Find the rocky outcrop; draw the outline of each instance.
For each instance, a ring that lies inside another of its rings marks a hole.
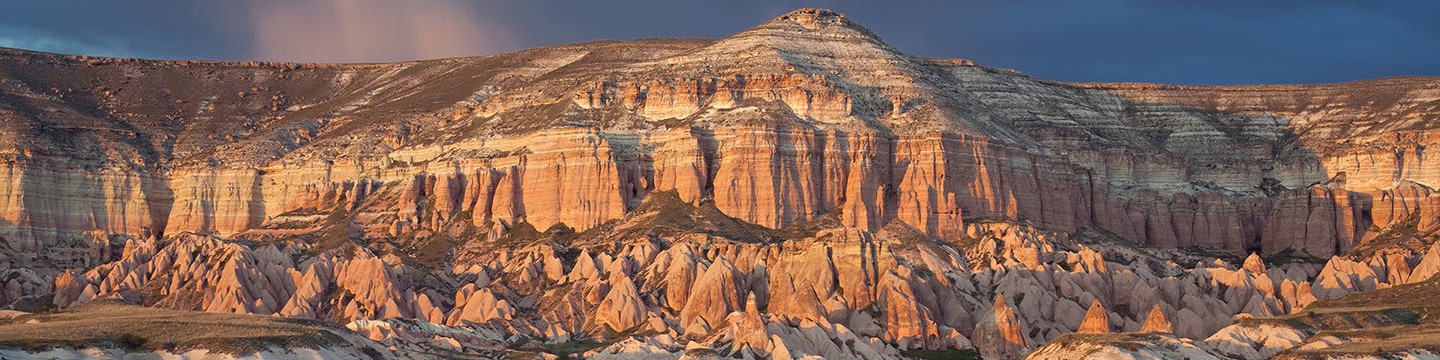
[[[604,81],[593,83],[576,91],[573,97],[576,106],[588,109],[614,107],[633,111],[649,119],[660,120],[688,117],[706,108],[727,109],[738,107],[746,101],[770,101],[784,104],[799,116],[823,119],[836,119],[851,116],[852,99],[834,84],[829,84],[825,76],[788,73],[784,74],[737,74],[732,77],[682,78],[653,79],[631,83]]]
[[[466,322],[485,323],[494,320],[499,320],[503,321],[512,319],[516,311],[504,298],[497,298],[493,292],[487,288],[476,289],[472,286],[460,289],[456,294],[455,308],[446,320],[446,324],[457,325]]]
[[[639,295],[633,282],[626,278],[620,277],[612,279],[612,286],[608,293],[596,309],[597,322],[609,327],[611,331],[619,332],[626,331],[642,324],[648,314],[648,309]]]
[[[839,199],[837,195],[825,199],[826,192],[823,186],[843,184],[839,179],[826,179],[824,137],[806,129],[766,129],[762,128],[716,133],[716,144],[725,152],[719,156],[713,187],[715,204],[720,210],[737,218],[768,227],[775,228],[808,220],[816,215],[830,211]]]
[[[1024,329],[1014,310],[1007,303],[1003,295],[997,295],[994,306],[993,313],[977,325],[973,342],[981,351],[986,358],[1007,359],[1017,359],[1022,357],[1030,351],[1030,345]]]
[[[477,356],[492,356],[502,349],[492,345],[487,348],[473,346],[468,349],[447,346],[418,337],[392,337],[373,340],[340,326],[255,315],[186,312],[124,305],[111,302],[98,302],[54,312],[21,315],[15,321],[0,325],[0,330],[11,343],[0,348],[0,356],[8,358],[178,358],[241,359],[301,357],[319,359],[366,358],[375,359],[409,359],[431,357],[438,353]],[[120,333],[131,344],[144,342],[154,347],[130,346],[113,339],[121,337]]]
[[[1424,150],[1435,138],[1424,121],[1436,96],[1424,77],[1310,86],[1195,87],[1136,84],[1063,84],[961,62],[909,58],[842,16],[786,16],[717,41],[646,41],[554,47],[492,58],[358,66],[117,61],[6,51],[2,60],[10,73],[66,73],[71,78],[15,78],[0,89],[26,103],[8,111],[4,137],[38,139],[9,142],[0,233],[12,249],[44,256],[11,260],[52,276],[67,267],[85,268],[109,259],[86,232],[142,237],[188,231],[229,235],[262,229],[298,226],[333,209],[355,210],[378,192],[395,191],[390,210],[370,209],[357,221],[387,236],[422,237],[461,214],[494,238],[522,221],[542,231],[560,223],[579,232],[622,217],[649,192],[675,190],[689,203],[712,202],[727,215],[775,229],[835,214],[845,225],[874,231],[897,219],[936,237],[954,238],[964,222],[989,218],[1025,219],[1056,232],[1098,226],[1132,241],[1166,247],[1208,247],[1236,253],[1297,251],[1322,258],[1363,245],[1375,236],[1370,229],[1420,219],[1414,226],[1433,229],[1436,173],[1424,165]],[[48,127],[75,129],[86,134],[74,139],[36,132]],[[117,80],[122,73],[144,73],[141,88],[127,88]],[[91,97],[104,109],[99,115],[64,100]],[[1352,126],[1398,129],[1345,137]],[[50,109],[56,124],[41,126],[41,116],[23,109]],[[1375,109],[1359,93],[1393,100]],[[161,97],[166,106],[141,106]],[[1145,119],[1170,118],[1163,127]]]
[[[1423,281],[1440,271],[1433,240],[1440,174],[1425,163],[1440,94],[1429,77],[1317,85],[1207,87],[1056,82],[963,61],[915,57],[900,52],[863,27],[829,10],[807,8],[717,41],[656,39],[557,46],[489,57],[365,65],[314,65],[93,59],[1,49],[0,120],[0,307],[34,309],[108,299],[161,307],[349,322],[378,339],[407,337],[480,349],[501,338],[510,343],[616,340],[594,355],[892,357],[911,349],[975,348],[988,357],[1013,358],[1073,331],[1175,333],[1152,341],[1173,354],[1230,326],[1236,316],[1270,317],[1298,313],[1321,300]],[[1230,329],[1242,348],[1267,335]],[[465,339],[455,329],[508,335]],[[406,327],[421,319],[437,328]]]
[[[1325,257],[1354,248],[1368,228],[1370,220],[1358,215],[1369,209],[1355,206],[1356,200],[1342,188],[1337,189],[1324,186],[1317,186],[1306,189],[1300,189],[1283,194],[1277,199],[1273,209],[1265,222],[1266,226],[1262,239],[1270,240],[1261,243],[1263,253],[1271,254],[1288,249],[1292,249],[1318,257]]]
[[[1315,299],[1309,284],[1317,284],[1316,294],[1327,297],[1419,279],[1409,267],[1385,267],[1386,276],[1340,277],[1382,264],[1422,263],[1434,253],[1430,246],[1407,254],[1394,249],[1360,262],[1336,258],[1324,267],[1300,263],[1266,264],[1256,255],[1238,264],[1161,249],[1113,247],[1094,247],[1095,233],[1048,233],[1026,225],[993,222],[968,224],[963,232],[976,241],[966,246],[926,239],[920,230],[892,224],[877,233],[839,227],[782,243],[754,243],[694,233],[663,235],[667,243],[621,230],[586,243],[586,250],[569,250],[551,243],[565,232],[522,247],[478,254],[444,272],[417,270],[395,256],[375,256],[359,247],[342,247],[318,255],[306,254],[295,241],[258,244],[210,236],[182,235],[163,241],[131,241],[120,260],[80,274],[63,275],[56,281],[54,302],[62,307],[103,297],[174,308],[335,320],[418,319],[451,327],[517,334],[545,341],[583,337],[605,338],[628,333],[667,334],[673,338],[658,348],[672,354],[688,343],[724,353],[779,357],[778,352],[841,357],[862,353],[886,354],[906,349],[974,348],[993,357],[1022,357],[1033,346],[1055,341],[1079,326],[1086,332],[1172,332],[1188,338],[1211,338],[1234,317],[1261,317],[1298,312]],[[645,213],[614,225],[614,229],[668,229],[666,222],[706,214],[672,197],[663,207],[652,199],[636,207]],[[1105,312],[1105,301],[1131,309],[1151,308],[1147,316]],[[375,328],[380,339],[398,331]],[[842,346],[843,339],[869,339]],[[1175,309],[1173,324],[1163,309]]]
[[[1172,359],[1217,360],[1225,358],[1211,352],[1193,340],[1162,334],[1070,334],[1038,348],[1024,359]]]
[[[1174,331],[1172,325],[1158,304],[1157,304],[1149,313],[1139,331],[1143,333],[1173,333]]]
[[[722,259],[710,264],[707,269],[690,288],[688,300],[680,312],[680,323],[687,328],[713,329],[721,325],[726,315],[733,311],[742,309],[742,299],[739,291],[741,284],[740,275],[732,264],[726,260]]]
[[[1108,313],[1097,298],[1092,303],[1087,311],[1083,320],[1076,331],[1078,333],[1103,334],[1110,333],[1110,321]]]

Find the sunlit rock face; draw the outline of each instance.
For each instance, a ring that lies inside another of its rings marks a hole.
[[[1319,299],[1428,279],[1440,266],[1419,236],[1437,227],[1439,170],[1425,161],[1440,110],[1440,87],[1433,78],[1396,78],[1337,84],[1215,87],[1057,82],[959,60],[923,58],[902,53],[839,13],[806,8],[719,40],[661,39],[567,45],[486,57],[365,65],[182,62],[84,58],[0,50],[0,156],[6,160],[0,190],[0,305],[29,309],[111,298],[153,306],[351,322],[378,338],[415,333],[385,321],[404,319],[551,341],[605,340],[593,355],[635,354],[860,357],[894,357],[909,349],[977,348],[987,356],[1016,358],[1074,330],[1172,333],[1180,339],[1206,339],[1239,315],[1272,316],[1297,312]],[[1196,344],[1161,339],[1172,351]]]

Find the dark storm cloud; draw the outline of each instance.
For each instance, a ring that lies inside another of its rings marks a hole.
[[[593,40],[653,37],[723,37],[795,8],[809,6],[834,8],[875,31],[893,46],[918,55],[969,58],[988,65],[1014,68],[1037,76],[1078,81],[1138,81],[1200,84],[1329,82],[1398,75],[1440,75],[1440,2],[1272,1],[1150,1],[1128,0],[863,2],[859,1],[487,1],[431,0],[395,1],[357,0],[160,1],[0,0],[0,46],[82,54],[144,57],[333,62],[363,62],[490,54],[532,47]]]
[[[226,16],[231,11],[221,2],[159,1],[151,0],[119,1],[88,1],[68,0],[44,1],[0,0],[0,38],[16,38],[19,44],[32,43],[38,45],[34,50],[103,55],[172,58],[242,58],[248,55],[250,45],[245,38],[232,36],[231,31],[244,26],[245,19]]]

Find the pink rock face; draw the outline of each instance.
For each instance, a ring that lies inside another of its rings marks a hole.
[[[633,169],[627,169],[624,163],[617,161],[609,139],[587,136],[579,139],[572,137],[564,137],[540,143],[531,148],[532,154],[524,155],[521,161],[524,167],[521,193],[527,220],[542,230],[556,224],[565,224],[577,230],[584,230],[622,215],[626,209],[631,193],[629,187],[634,185]],[[585,141],[576,145],[575,140]]]
[[[1079,328],[1084,332],[1134,331],[1175,332],[1191,339],[1208,337],[1238,316],[1270,316],[1301,311],[1318,296],[1327,298],[1424,279],[1436,252],[1432,248],[1408,252],[1392,249],[1362,260],[1333,259],[1324,267],[1289,264],[1265,265],[1256,255],[1237,265],[1211,258],[1190,268],[1159,262],[1161,250],[1096,247],[1029,226],[1009,223],[975,223],[964,231],[978,240],[962,253],[951,243],[914,241],[919,230],[888,226],[878,234],[858,229],[829,229],[810,237],[770,245],[689,234],[664,245],[642,236],[575,252],[544,242],[472,257],[464,268],[438,273],[416,269],[392,255],[377,257],[356,246],[316,255],[304,253],[295,241],[255,246],[215,237],[180,235],[165,241],[130,241],[119,260],[80,274],[64,273],[55,280],[53,302],[61,307],[105,297],[172,308],[347,321],[404,317],[464,328],[503,328],[529,337],[593,336],[602,338],[638,331],[675,332],[694,342],[729,339],[742,342],[762,356],[778,349],[831,356],[855,352],[974,347],[993,358],[1017,358],[1033,347]],[[821,345],[853,338],[870,338],[864,348],[828,349]],[[1103,301],[1134,309],[1151,308],[1147,316],[1107,313]],[[648,214],[630,220],[655,226]],[[1172,326],[1163,309],[1178,309]],[[1106,260],[1118,256],[1135,256],[1129,263]],[[1090,299],[1089,311],[1073,299]],[[620,223],[616,228],[632,228],[636,223]],[[994,303],[977,300],[994,295]]]
[[[1088,333],[1097,334],[1110,333],[1110,319],[1108,313],[1098,299],[1092,302],[1076,332],[1081,333]]]
[[[787,300],[771,302],[767,309],[770,313],[794,318],[818,321],[829,318],[829,314],[824,304],[835,295],[837,274],[826,247],[816,247],[808,249],[799,249],[803,254],[785,259],[769,269],[771,273],[768,289],[772,298]]]
[[[506,300],[497,298],[489,288],[476,289],[472,288],[462,288],[456,295],[456,306],[446,321],[447,324],[456,325],[466,322],[483,323],[495,320],[508,320],[512,318],[515,311]]]
[[[661,144],[652,154],[654,173],[654,186],[657,191],[672,189],[677,192],[681,200],[690,203],[697,203],[703,198],[709,195],[709,185],[714,172],[711,155],[716,153],[716,146],[707,134],[695,134],[690,131],[680,130],[674,130],[656,135],[654,139]]]
[[[1298,190],[1282,195],[1267,219],[1264,238],[1269,241],[1262,242],[1262,250],[1266,253],[1274,253],[1287,249],[1294,249],[1310,255],[1323,258],[1354,247],[1357,242],[1357,231],[1367,230],[1362,227],[1357,229],[1357,223],[1368,222],[1368,220],[1357,220],[1357,211],[1352,204],[1351,195],[1343,189],[1333,189],[1318,187],[1308,189]]]
[[[56,277],[53,283],[53,288],[54,300],[51,302],[57,307],[65,307],[70,305],[75,301],[85,301],[90,300],[82,298],[82,294],[86,289],[85,284],[79,283],[75,277],[75,274],[67,270]]]
[[[933,339],[938,337],[938,326],[931,318],[930,309],[922,297],[918,295],[905,278],[892,273],[887,273],[880,281],[880,291],[877,306],[884,310],[885,316],[882,323],[886,330],[885,336],[887,340],[898,342],[903,339],[908,344],[925,345],[925,339]]]
[[[405,318],[561,342],[622,333],[671,337],[643,341],[673,356],[676,338],[705,347],[737,343],[747,348],[725,356],[897,357],[901,349],[977,347],[988,357],[1014,358],[1081,325],[1090,331],[1162,331],[1203,339],[1241,316],[1284,315],[1323,299],[1428,279],[1440,272],[1440,253],[1420,236],[1438,228],[1440,170],[1425,161],[1424,151],[1437,145],[1440,90],[1431,78],[1396,78],[1339,84],[1218,87],[1058,82],[961,61],[904,55],[844,15],[806,8],[719,40],[655,39],[556,46],[488,57],[364,65],[245,64],[80,58],[0,48],[0,73],[45,75],[0,81],[0,95],[21,102],[0,111],[0,308],[64,307],[101,298],[172,308],[341,321]]]
[[[1248,257],[1245,258],[1242,264],[1241,269],[1249,271],[1255,274],[1263,274],[1268,273],[1263,259],[1255,253],[1251,253]]]
[[[775,229],[834,214],[847,226],[874,231],[896,219],[938,238],[956,239],[965,222],[975,219],[1022,219],[1057,232],[1097,226],[1131,241],[1166,247],[1208,247],[1238,254],[1257,249],[1264,255],[1291,249],[1320,258],[1353,248],[1375,235],[1370,229],[1421,218],[1416,226],[1429,230],[1437,196],[1421,183],[1439,174],[1389,155],[1391,167],[1354,167],[1356,156],[1324,158],[1314,163],[1282,163],[1271,175],[1281,185],[1295,187],[1271,197],[1234,194],[1194,184],[1207,181],[1230,191],[1254,193],[1264,180],[1249,173],[1248,164],[1226,163],[1234,172],[1186,170],[1200,160],[1155,155],[1148,149],[1090,144],[1052,137],[1045,130],[1020,121],[1005,129],[954,130],[951,123],[902,126],[933,107],[904,105],[935,94],[897,94],[885,103],[885,122],[867,125],[855,119],[867,113],[831,106],[826,94],[851,92],[820,77],[780,74],[691,83],[675,80],[661,88],[703,89],[703,100],[672,111],[698,117],[693,126],[609,132],[595,129],[542,129],[499,138],[456,138],[436,144],[399,142],[371,152],[353,152],[354,161],[317,160],[311,152],[349,150],[336,144],[309,144],[278,160],[258,160],[248,152],[224,153],[236,166],[178,164],[163,172],[121,167],[101,173],[75,168],[61,155],[11,163],[0,231],[14,249],[47,251],[49,265],[95,263],[98,246],[77,244],[85,232],[141,236],[189,231],[230,235],[304,222],[337,209],[365,212],[356,225],[400,237],[432,233],[461,213],[496,237],[523,221],[542,231],[560,223],[579,232],[622,217],[650,192],[675,191],[689,204],[712,203],[727,215]],[[595,100],[586,94],[585,106],[600,111],[660,110],[639,101],[663,101],[668,95],[636,85],[603,85]],[[1162,90],[1105,87],[1117,101],[1170,101],[1189,104],[1189,96],[1208,96],[1213,89]],[[1347,181],[1307,186],[1344,170]],[[1302,97],[1329,91],[1295,87],[1284,89]],[[999,80],[996,75],[967,74],[978,84]],[[1236,96],[1269,90],[1242,88],[1225,93]],[[786,104],[751,105],[747,96]],[[780,89],[805,89],[805,101]],[[1412,83],[1398,80],[1387,88],[1403,90]],[[1405,142],[1423,143],[1427,138],[1404,135]],[[538,85],[529,91],[544,93],[554,89]],[[1009,95],[1018,89],[991,89]],[[1401,151],[1413,158],[1419,148]],[[1048,144],[1037,148],[1020,142]]]
[[[715,207],[734,217],[772,228],[805,221],[830,209],[825,208],[823,138],[812,132],[802,129],[776,129],[753,128],[715,134],[721,152],[714,184]]]
[[[896,187],[899,193],[895,215],[895,219],[905,222],[931,235],[955,235],[964,227],[960,205],[957,201],[957,191],[961,191],[963,185],[955,181],[947,181],[951,166],[959,166],[949,162],[949,152],[943,139],[929,138],[906,141],[896,145],[896,164],[903,164],[907,166],[894,170],[901,173],[903,181]],[[975,181],[983,184],[991,179],[982,171],[973,174]],[[988,190],[991,188],[982,185],[980,189]],[[1004,203],[1008,199],[996,199]]]
[[[780,74],[762,74],[737,74],[731,77],[669,78],[622,84],[608,81],[589,84],[575,91],[572,97],[574,104],[585,109],[616,107],[627,109],[653,120],[684,118],[708,107],[722,109],[738,107],[745,101],[771,101],[785,104],[799,116],[820,119],[836,119],[850,116],[852,112],[852,98],[822,76],[790,73]]]
[[[401,292],[404,284],[397,284],[387,266],[381,259],[372,257],[355,259],[337,264],[335,270],[335,289],[354,296],[345,309],[345,313],[349,319],[369,319],[410,318],[415,316],[413,304],[414,294],[405,294]]]
[[[190,231],[212,232],[227,235],[257,227],[265,220],[263,190],[259,173],[253,170],[229,170],[225,171],[206,171],[174,177],[172,183],[175,188],[182,190],[175,193],[175,202],[171,205],[170,218],[165,224],[174,224],[176,229],[186,229]]]
[[[92,243],[86,233],[148,235],[164,230],[173,195],[167,190],[162,176],[146,172],[116,171],[91,171],[80,168],[63,159],[52,161],[41,159],[18,160],[7,156],[0,182],[0,234],[8,248],[18,253],[28,253],[44,258],[44,262],[63,267],[87,268],[104,261],[102,251],[108,250],[109,243]],[[12,259],[22,264],[30,262],[23,259]]]
[[[648,312],[647,308],[639,295],[633,282],[627,278],[619,277],[612,280],[613,285],[604,299],[596,309],[597,322],[608,326],[611,331],[619,332],[629,330],[641,324]]]
[[[973,341],[986,358],[1003,359],[1017,359],[1028,353],[1030,346],[1023,327],[1016,315],[1015,311],[1009,306],[1003,295],[998,295],[995,300],[993,314],[977,326]]]
[[[1161,309],[1158,304],[1157,304],[1150,312],[1140,330],[1143,333],[1153,332],[1158,333],[1174,333],[1173,328],[1170,322]]]
[[[719,327],[727,314],[744,308],[739,292],[741,281],[739,274],[730,262],[722,260],[710,265],[703,275],[699,277],[691,287],[689,296],[685,306],[680,312],[679,320],[688,328],[696,324],[702,324],[707,329],[714,329]]]

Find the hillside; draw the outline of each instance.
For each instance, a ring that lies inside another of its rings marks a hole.
[[[1401,77],[1318,85],[1192,86],[1054,81],[960,59],[925,58],[905,53],[840,13],[802,8],[722,39],[643,39],[554,46],[492,56],[378,64],[244,63],[93,58],[0,48],[0,308],[33,311],[73,308],[99,298],[165,309],[265,315],[342,323],[379,340],[468,336],[477,345],[457,350],[476,357],[505,349],[535,353],[674,357],[703,355],[894,358],[924,350],[974,349],[987,358],[1017,358],[1078,328],[1097,300],[1112,331],[1139,331],[1150,309],[1160,308],[1176,323],[1175,338],[1203,340],[1230,326],[1236,317],[1282,317],[1345,295],[1428,280],[1439,204],[1440,168],[1424,154],[1440,137],[1440,77]]]

